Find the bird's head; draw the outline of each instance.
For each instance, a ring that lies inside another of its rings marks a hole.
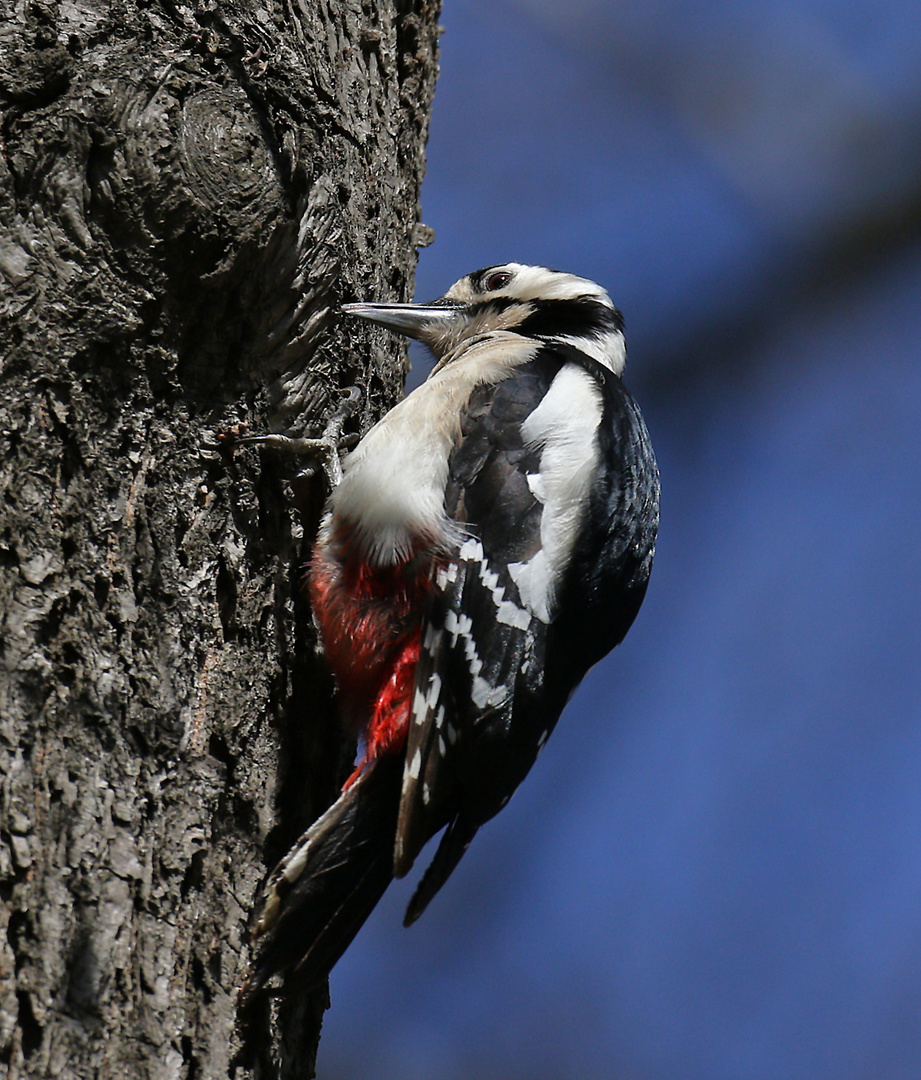
[[[605,290],[593,282],[567,273],[512,262],[483,268],[461,278],[442,297],[427,304],[361,303],[343,305],[342,310],[423,342],[439,361],[445,361],[471,340],[502,332],[543,340],[566,342],[595,357],[618,374],[623,370],[625,356],[622,317]]]

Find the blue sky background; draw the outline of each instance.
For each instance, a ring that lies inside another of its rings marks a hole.
[[[483,829],[444,892],[411,931],[400,925],[413,882],[395,884],[333,974],[318,1073],[325,1080],[919,1080],[921,1069],[921,8],[916,0],[777,0],[767,3],[588,0],[445,0],[441,74],[433,117],[422,211],[438,238],[422,255],[416,297],[430,300],[468,270],[511,259],[567,269],[605,284],[628,321],[628,383],[644,409],[663,472],[663,512],[658,555],[646,604],[627,641],[587,678],[528,780],[500,816]]]

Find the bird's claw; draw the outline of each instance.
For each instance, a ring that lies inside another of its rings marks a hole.
[[[342,428],[355,409],[361,397],[360,388],[353,386],[346,391],[346,396],[339,408],[330,416],[321,436],[310,438],[303,437],[299,438],[276,434],[237,436],[234,441],[238,445],[253,445],[317,459],[326,474],[331,489],[335,488],[342,480],[341,450],[351,448],[360,439],[357,434],[343,435]],[[309,462],[298,474],[299,479],[314,476],[318,465]]]

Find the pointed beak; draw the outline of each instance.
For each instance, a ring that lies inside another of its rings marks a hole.
[[[358,303],[342,305],[341,310],[345,313],[370,321],[407,336],[424,341],[445,330],[460,314],[464,304],[453,301],[440,300],[426,305],[375,303]]]

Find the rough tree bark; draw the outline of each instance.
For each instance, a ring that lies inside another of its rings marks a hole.
[[[0,11],[0,473],[0,1061],[10,1077],[311,1077],[326,994],[290,993],[259,1011],[248,1029],[235,1026],[235,991],[246,969],[251,911],[267,867],[332,796],[349,759],[333,720],[330,680],[316,659],[310,620],[298,584],[324,495],[322,474],[289,493],[284,462],[268,451],[208,452],[210,433],[243,422],[253,431],[318,432],[349,383],[365,391],[353,428],[365,427],[402,393],[403,354],[374,331],[346,335],[334,313],[341,300],[407,298],[424,229],[418,222],[418,199],[436,60],[436,0],[198,0],[10,0]]]

